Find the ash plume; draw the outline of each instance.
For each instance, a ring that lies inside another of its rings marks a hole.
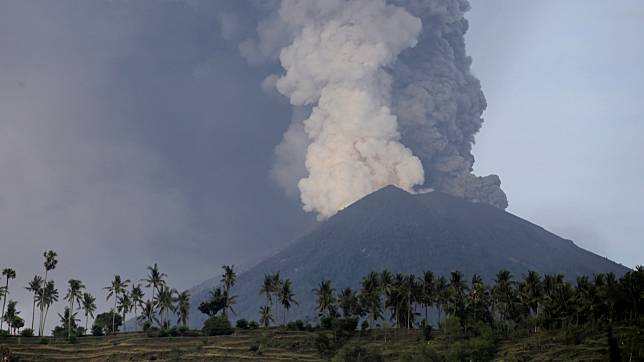
[[[470,60],[465,51],[464,37],[468,24],[463,15],[470,7],[466,0],[383,0],[329,1],[281,0],[258,26],[258,38],[240,43],[240,50],[252,65],[277,60],[284,70],[284,74],[268,76],[262,87],[275,87],[301,113],[306,110],[309,117],[295,117],[281,144],[277,146],[272,176],[290,195],[299,194],[305,211],[316,211],[321,219],[328,217],[371,192],[390,184],[412,192],[415,188],[430,188],[473,201],[487,203],[502,209],[507,208],[507,199],[500,187],[500,178],[495,175],[479,177],[472,173],[474,158],[471,152],[474,137],[484,121],[481,117],[486,105],[479,81],[470,72]]]

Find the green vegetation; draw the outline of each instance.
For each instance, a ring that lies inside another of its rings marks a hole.
[[[640,266],[617,279],[613,273],[579,276],[573,285],[561,275],[540,275],[532,270],[518,280],[507,270],[499,271],[492,284],[487,284],[476,274],[468,282],[460,271],[437,277],[428,270],[419,278],[411,274],[394,274],[386,270],[367,274],[356,291],[351,288],[336,289],[331,280],[322,280],[312,292],[316,298],[317,322],[288,321],[288,309],[298,304],[290,279],[283,280],[278,272],[266,275],[259,291],[267,303],[260,308],[257,320],[238,319],[234,328],[228,316],[235,315],[236,296],[232,292],[238,278],[232,266],[224,265],[221,282],[198,307],[208,317],[200,331],[187,328],[190,306],[190,294],[169,287],[157,265],[148,267],[149,275],[142,280],[151,291],[152,299],[146,299],[142,287],[116,275],[105,289],[107,300],[113,302],[113,309],[96,315],[88,337],[87,325],[96,310],[95,297],[88,293],[80,280],[70,278],[64,299],[67,304],[51,337],[43,337],[43,330],[49,309],[60,297],[48,273],[57,265],[57,254],[49,250],[45,255],[45,277],[36,276],[26,287],[33,294],[32,321],[34,325],[36,305],[41,309],[39,333],[36,337],[32,328],[21,330],[24,325],[15,301],[7,300],[9,280],[15,278],[14,270],[5,269],[2,291],[3,307],[2,322],[8,326],[7,330],[0,329],[0,351],[7,359],[42,360],[88,359],[95,360],[132,359],[190,360],[217,359],[376,361],[525,361],[558,360],[600,361],[643,360],[644,353],[644,267]],[[143,332],[119,332],[131,311]],[[85,318],[85,327],[78,326],[80,310]]]

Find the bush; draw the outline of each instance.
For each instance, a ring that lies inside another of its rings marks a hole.
[[[177,330],[178,330],[179,335],[184,336],[188,334],[189,334],[190,330],[187,326],[182,326],[184,325],[180,326],[179,326]]]
[[[142,330],[145,332],[147,332],[152,326],[151,322],[147,321],[145,321],[142,326]]]
[[[338,360],[341,361],[371,362],[384,362],[384,358],[381,354],[376,351],[366,349],[360,346],[353,346],[348,348],[342,349],[338,355]]]
[[[34,332],[31,328],[27,328],[27,329],[22,330],[20,334],[23,337],[32,337],[34,336]]]
[[[70,338],[69,336],[68,342],[71,344],[76,344],[78,343],[78,339],[77,336],[73,335]]]
[[[154,327],[151,327],[146,330],[146,335],[149,337],[159,337],[160,330],[158,327],[152,326]]]
[[[168,330],[168,334],[173,337],[176,337],[180,335],[177,327],[175,326],[174,326]]]
[[[104,334],[103,329],[102,327],[97,325],[93,325],[91,329],[91,334],[94,336],[103,336]]]
[[[170,336],[170,332],[169,330],[164,328],[158,331],[158,337],[164,338]]]
[[[364,331],[368,331],[370,327],[369,322],[366,320],[364,320],[361,324],[361,330]]]
[[[249,329],[249,324],[247,320],[245,319],[238,319],[236,323],[236,328],[241,329],[245,329],[243,330]]]
[[[323,355],[328,356],[333,355],[335,351],[335,346],[333,342],[326,334],[322,333],[318,333],[315,340],[315,345],[319,353]]]
[[[6,337],[10,336],[10,333],[8,331],[0,329],[0,337]]]
[[[320,318],[320,327],[324,329],[328,329],[332,328],[334,319],[331,317],[326,317],[326,316]]]
[[[259,324],[256,321],[252,320],[251,320],[248,325],[249,329],[257,329],[259,328]]]
[[[50,344],[49,343],[49,339],[45,337],[43,337],[39,340],[39,344],[44,345]]]
[[[432,333],[432,329],[431,325],[427,324],[423,327],[422,331],[425,341],[429,341],[431,338]]]
[[[211,316],[204,322],[204,326],[202,328],[203,333],[208,336],[225,335],[231,335],[234,331],[228,319],[224,316]]]

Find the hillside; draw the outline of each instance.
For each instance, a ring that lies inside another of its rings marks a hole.
[[[233,292],[238,296],[236,305],[237,317],[257,319],[257,312],[264,299],[258,295],[264,274],[280,271],[282,278],[291,278],[299,305],[289,311],[289,318],[315,319],[312,291],[322,279],[331,279],[335,288],[356,287],[360,279],[369,272],[387,269],[391,271],[420,274],[425,270],[432,270],[435,274],[444,275],[454,270],[460,270],[468,277],[476,272],[489,282],[500,269],[509,269],[516,278],[530,270],[542,273],[561,273],[571,280],[580,275],[591,275],[598,272],[614,272],[618,277],[626,272],[627,268],[579,247],[571,241],[559,237],[536,225],[502,210],[484,204],[472,203],[437,192],[413,195],[391,186],[373,193],[346,208],[311,232],[293,243],[282,251],[240,274]],[[209,287],[218,283],[218,276],[191,290],[193,297],[190,324],[194,327],[200,327],[204,317],[196,308],[207,295]]]

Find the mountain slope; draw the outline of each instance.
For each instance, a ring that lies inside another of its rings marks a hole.
[[[579,275],[590,275],[597,272],[613,272],[619,276],[626,272],[627,268],[576,246],[572,241],[563,239],[534,224],[492,206],[472,203],[438,192],[412,195],[390,185],[367,196],[343,210],[282,251],[240,274],[233,292],[238,295],[236,309],[238,317],[257,319],[258,308],[266,301],[258,293],[265,274],[280,271],[283,278],[291,278],[299,305],[289,311],[289,318],[314,318],[314,297],[311,291],[323,279],[331,279],[336,290],[348,286],[357,287],[360,279],[370,271],[380,271],[386,268],[393,272],[410,272],[419,275],[427,269],[439,275],[445,275],[454,270],[461,270],[468,278],[475,272],[490,281],[499,269],[509,269],[516,278],[531,269],[541,273],[560,273],[571,279]],[[218,277],[192,290],[193,299],[190,325],[200,326],[204,317],[196,308],[209,292],[204,287],[216,284]]]

